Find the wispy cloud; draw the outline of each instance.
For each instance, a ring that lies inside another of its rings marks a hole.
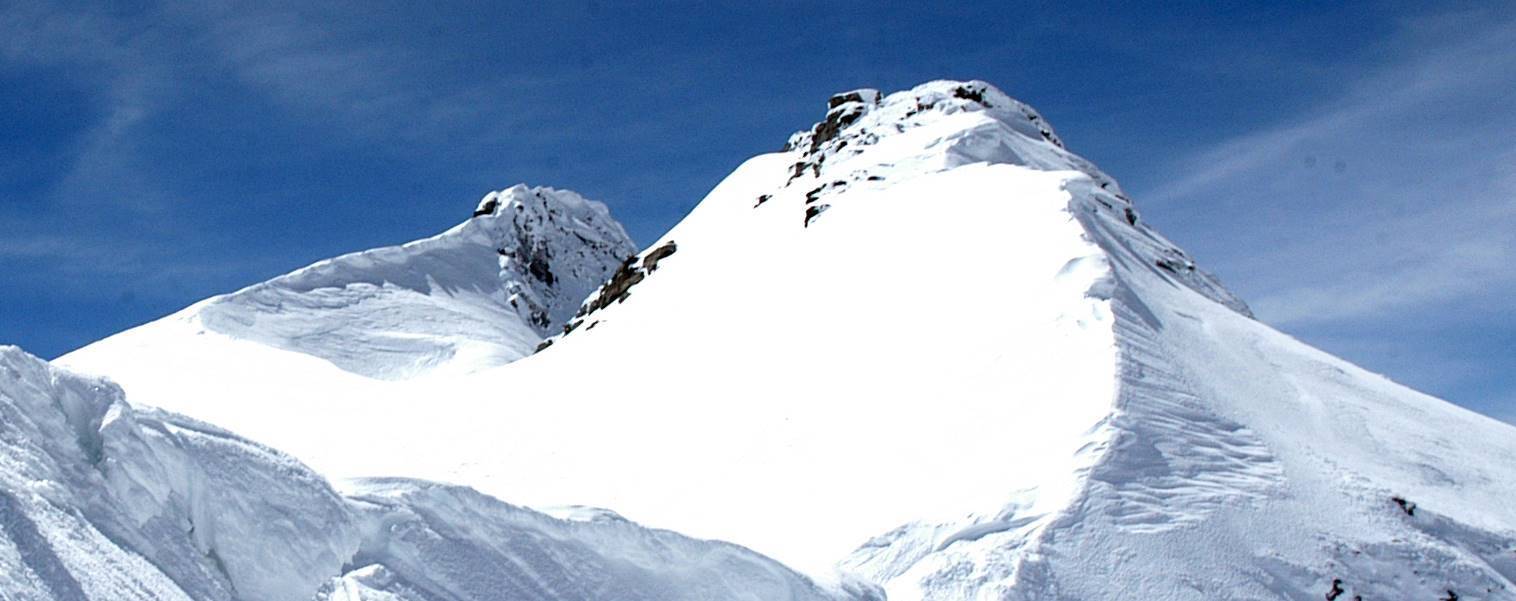
[[[1489,371],[1488,353],[1510,353],[1503,345],[1516,336],[1516,221],[1516,95],[1516,19],[1486,12],[1449,14],[1405,23],[1401,35],[1384,49],[1401,57],[1345,85],[1345,92],[1306,111],[1281,116],[1276,125],[1244,133],[1171,163],[1166,184],[1138,195],[1153,219],[1250,300],[1261,318],[1318,345],[1438,394],[1455,395],[1467,404],[1512,422],[1516,408],[1501,404],[1516,396],[1516,380]],[[1480,356],[1485,361],[1472,368],[1456,356]]]
[[[60,162],[35,167],[48,172],[46,188],[21,205],[0,206],[0,221],[8,234],[0,243],[0,267],[10,274],[0,279],[5,286],[45,286],[47,281],[151,280],[167,273],[202,279],[223,272],[245,275],[260,258],[224,250],[228,234],[209,227],[226,213],[219,203],[255,201],[208,179],[220,168],[260,169],[259,150],[299,152],[314,144],[332,155],[357,151],[401,156],[414,171],[439,170],[452,177],[474,171],[509,172],[509,165],[554,159],[532,153],[534,143],[611,136],[654,138],[681,124],[643,111],[604,115],[618,122],[614,132],[583,114],[615,101],[588,92],[583,82],[620,83],[656,75],[591,62],[533,64],[516,56],[527,50],[557,60],[541,49],[542,32],[502,32],[500,39],[476,41],[415,34],[417,24],[372,18],[372,7],[318,6],[301,3],[160,2],[127,8],[15,0],[0,11],[0,65],[67,82],[87,100],[88,112],[70,116],[82,126]],[[276,127],[298,132],[222,162],[205,158],[203,139],[262,133],[217,131],[225,126],[254,128]],[[486,53],[501,68],[487,71],[451,68],[452,51],[501,41]],[[606,159],[587,153],[573,157],[575,164]],[[185,173],[183,164],[195,162],[210,173]],[[675,84],[644,87],[678,94]],[[297,267],[300,260],[285,257],[280,269]],[[318,252],[318,248],[283,251],[285,255]],[[382,202],[406,203],[400,192]],[[248,120],[224,116],[242,110]]]
[[[51,236],[11,235],[0,238],[0,259],[13,258],[58,257],[77,257],[83,253],[60,240]]]
[[[1516,112],[1516,102],[1508,94],[1516,85],[1516,22],[1479,23],[1480,15],[1463,15],[1461,20],[1416,24],[1406,36],[1422,46],[1407,60],[1353,85],[1347,94],[1265,130],[1246,133],[1175,163],[1170,183],[1144,194],[1145,203],[1163,215],[1197,214],[1214,223],[1245,217],[1252,223],[1235,223],[1246,252],[1218,256],[1223,272],[1244,273],[1261,316],[1280,324],[1374,316],[1516,285],[1516,234]],[[1442,40],[1442,45],[1425,46],[1429,40]]]
[[[154,209],[165,198],[161,192],[143,184],[146,178],[132,176],[144,169],[132,147],[138,125],[159,106],[163,96],[175,87],[168,79],[171,69],[159,57],[160,34],[146,25],[146,15],[124,16],[86,5],[70,7],[20,0],[0,13],[0,55],[10,64],[44,69],[64,75],[94,100],[100,115],[80,137],[52,197],[55,203],[72,204],[112,205],[127,209]]]
[[[1283,166],[1293,168],[1300,158],[1335,140],[1357,140],[1356,134],[1370,138],[1394,138],[1400,143],[1406,141],[1401,136],[1417,136],[1419,142],[1435,145],[1459,136],[1461,132],[1427,131],[1426,127],[1438,124],[1437,102],[1502,92],[1516,71],[1516,56],[1507,50],[1516,46],[1516,26],[1506,25],[1452,47],[1440,48],[1355,85],[1353,91],[1307,114],[1293,116],[1275,127],[1245,134],[1224,142],[1179,162],[1181,175],[1149,193],[1149,202],[1175,202],[1200,194],[1213,194],[1218,186],[1230,186],[1238,177],[1248,177]]]
[[[1287,325],[1304,325],[1353,319],[1376,320],[1501,290],[1516,291],[1516,234],[1516,191],[1495,179],[1481,192],[1460,199],[1441,201],[1441,191],[1402,189],[1397,194],[1438,199],[1436,204],[1399,214],[1366,219],[1359,223],[1333,224],[1279,246],[1270,260],[1274,274],[1262,278],[1273,289],[1262,291],[1254,307],[1271,322]],[[1269,269],[1262,261],[1247,260],[1248,270]],[[1449,184],[1447,177],[1429,176],[1432,185]],[[1473,174],[1451,174],[1455,178],[1479,178]],[[1490,160],[1516,160],[1515,156]]]

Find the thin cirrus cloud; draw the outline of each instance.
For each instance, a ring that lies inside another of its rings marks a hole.
[[[1509,300],[1516,292],[1516,162],[1516,52],[1516,20],[1467,13],[1408,23],[1395,47],[1404,53],[1315,109],[1281,117],[1275,126],[1242,134],[1172,162],[1165,184],[1141,193],[1151,217],[1250,300],[1261,319],[1374,370],[1407,375],[1407,383],[1510,421],[1516,418],[1516,381],[1491,372],[1491,358],[1512,357],[1507,343],[1516,339],[1515,310]],[[1459,368],[1473,357],[1483,358],[1478,369]]]
[[[1508,91],[1516,88],[1516,54],[1503,50],[1516,46],[1516,26],[1506,23],[1390,68],[1316,111],[1286,120],[1283,125],[1228,140],[1176,162],[1170,182],[1143,195],[1163,220],[1178,219],[1186,229],[1198,227],[1189,216],[1201,216],[1210,224],[1231,222],[1237,236],[1205,236],[1218,247],[1207,254],[1220,272],[1246,275],[1235,283],[1248,287],[1260,314],[1271,322],[1287,325],[1413,308],[1516,283],[1510,261],[1516,258],[1516,238],[1509,227],[1516,224],[1516,103]]]
[[[6,132],[54,147],[44,159],[0,156],[0,175],[20,173],[32,182],[25,190],[7,178],[0,215],[6,234],[0,242],[1,333],[50,355],[87,341],[88,334],[65,340],[47,334],[34,306],[53,312],[52,324],[83,316],[98,337],[174,308],[340,252],[398,242],[449,226],[484,191],[519,181],[570,186],[624,202],[645,186],[650,169],[604,163],[616,154],[574,141],[668,139],[681,88],[649,84],[650,72],[576,60],[549,43],[562,33],[538,25],[499,31],[486,39],[456,34],[445,19],[468,19],[474,11],[455,11],[433,24],[417,19],[340,6],[163,2],[135,6],[71,5],[19,0],[0,11],[0,77],[17,77],[23,86],[56,86],[78,105],[47,111],[48,99],[28,88],[11,99],[41,118],[14,119]],[[585,87],[586,80],[612,88],[647,90],[658,113]],[[664,66],[705,59],[696,56],[663,60],[652,50],[633,48],[617,58]],[[684,175],[676,164],[659,172],[665,181]],[[109,302],[119,296],[139,300],[132,308]],[[571,11],[551,17],[566,23],[581,18]],[[639,193],[654,200],[692,196],[669,194]],[[642,163],[671,163],[653,155]]]

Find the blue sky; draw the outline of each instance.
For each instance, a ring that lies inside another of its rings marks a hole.
[[[520,182],[569,188],[606,201],[640,243],[656,238],[745,157],[779,148],[789,133],[818,119],[829,93],[863,86],[894,90],[935,78],[983,78],[1043,111],[1069,145],[1120,180],[1146,218],[1252,302],[1262,319],[1323,348],[1414,387],[1516,422],[1516,133],[1516,7],[1507,3],[1203,3],[1117,8],[1096,3],[1018,4],[996,2],[895,10],[861,4],[672,4],[635,6],[614,2],[428,6],[380,2],[311,7],[304,3],[41,3],[8,0],[0,6],[0,338],[49,357],[195,302],[336,254],[428,236],[463,220],[483,193]]]

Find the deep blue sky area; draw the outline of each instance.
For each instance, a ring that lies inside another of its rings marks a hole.
[[[659,237],[741,160],[782,146],[788,134],[820,119],[830,93],[864,86],[894,91],[936,78],[984,79],[1040,109],[1071,147],[1120,180],[1146,218],[1253,303],[1262,320],[1404,383],[1511,422],[1516,416],[1516,50],[1516,6],[1511,3],[1130,3],[911,3],[904,9],[857,3],[670,3],[556,2],[536,4],[314,3],[44,3],[0,1],[0,340],[49,358],[190,304],[337,254],[424,237],[462,221],[483,193],[521,182],[573,189],[607,202],[641,244]]]

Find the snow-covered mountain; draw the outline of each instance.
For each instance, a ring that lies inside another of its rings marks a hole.
[[[1516,429],[1410,390],[1300,343],[1250,318],[1245,305],[1145,222],[1114,180],[1069,151],[1042,116],[985,83],[939,81],[888,95],[865,89],[833,96],[823,121],[791,138],[783,151],[749,159],[710,193],[688,217],[632,261],[610,251],[594,267],[609,280],[574,311],[577,298],[547,313],[563,332],[534,355],[496,368],[478,362],[436,378],[373,365],[432,365],[427,345],[358,344],[395,330],[439,333],[405,316],[375,327],[368,312],[309,308],[363,277],[283,287],[312,303],[251,302],[258,319],[209,317],[204,305],[71,353],[58,363],[118,380],[134,401],[186,413],[282,449],[330,476],[391,475],[454,482],[530,507],[579,503],[610,508],[644,524],[741,544],[830,582],[833,569],[877,583],[894,599],[1516,598]],[[449,266],[412,260],[410,246],[395,251],[411,277]],[[298,342],[340,332],[329,347]]]
[[[265,350],[283,350],[318,359],[355,374],[377,379],[401,379],[429,374],[448,375],[501,365],[532,353],[545,335],[559,331],[583,298],[638,249],[602,204],[566,190],[519,185],[484,196],[471,219],[441,234],[399,246],[380,248],[336,257],[227,295],[214,297],[151,324],[125,332],[100,343],[111,347],[154,346],[159,336],[203,335],[254,343],[247,356],[225,362],[260,365]]]

